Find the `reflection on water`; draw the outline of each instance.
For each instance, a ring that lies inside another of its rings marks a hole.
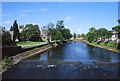
[[[118,72],[118,66],[98,66],[93,63],[93,61],[108,62],[116,62],[120,61],[118,59],[120,56],[118,53],[110,51],[97,47],[92,46],[85,43],[77,42],[70,42],[72,43],[68,43],[61,45],[56,46],[58,47],[54,47],[41,54],[38,55],[25,60],[21,62],[9,70],[4,74],[3,78],[17,78],[17,79],[21,78],[26,79],[41,79],[46,78],[51,79],[49,78],[61,79],[66,78],[73,79],[77,78],[82,79],[89,78],[87,79],[93,78],[91,79],[99,78],[97,79],[104,78],[117,78]]]

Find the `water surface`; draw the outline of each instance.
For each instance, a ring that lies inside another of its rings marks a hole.
[[[46,51],[41,54],[34,56],[19,63],[11,68],[3,74],[3,78],[6,79],[111,79],[117,79],[118,77],[118,69],[119,69],[117,65],[113,66],[114,65],[106,66],[99,66],[93,63],[95,62],[92,61],[107,62],[116,62],[120,61],[118,59],[120,56],[120,54],[101,48],[89,45],[85,43],[83,43],[76,41],[78,42],[74,42],[62,44],[52,48],[51,49]],[[61,62],[62,60],[63,64],[58,64],[58,62]],[[80,62],[80,64],[75,65],[76,62]],[[71,62],[70,64],[64,63],[66,62]]]

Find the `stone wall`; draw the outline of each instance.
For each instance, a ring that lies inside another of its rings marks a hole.
[[[13,56],[21,52],[22,52],[22,50],[21,46],[6,46],[2,47],[2,58],[3,60],[4,56],[9,56],[7,57]]]

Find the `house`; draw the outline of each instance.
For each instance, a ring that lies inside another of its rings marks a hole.
[[[47,41],[47,37],[48,39],[49,37],[51,42],[51,36],[48,36],[48,30],[44,29],[41,27],[40,30],[40,36],[43,41]]]
[[[42,40],[43,41],[47,41],[47,38],[49,38],[51,42],[51,37],[50,35],[49,37],[47,36],[48,30],[42,29],[42,28],[41,26],[40,32],[40,36]],[[0,33],[7,32],[9,32],[11,35],[11,39],[13,39],[13,31],[9,31],[5,29],[5,28],[4,26],[1,32],[0,30]],[[19,32],[21,33],[23,31],[24,27],[24,25],[19,25]],[[16,39],[15,42],[16,40],[16,42],[20,40]]]
[[[97,41],[102,41],[102,37],[98,37],[100,38],[97,38]]]
[[[113,33],[112,38],[111,36],[111,40],[115,42],[116,41],[117,43],[118,39],[117,37],[119,36],[117,34],[118,32],[114,30],[112,33]]]

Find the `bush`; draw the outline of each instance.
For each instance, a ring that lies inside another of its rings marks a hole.
[[[11,35],[9,32],[5,32],[3,33],[2,34],[2,46],[11,46],[12,42]]]

